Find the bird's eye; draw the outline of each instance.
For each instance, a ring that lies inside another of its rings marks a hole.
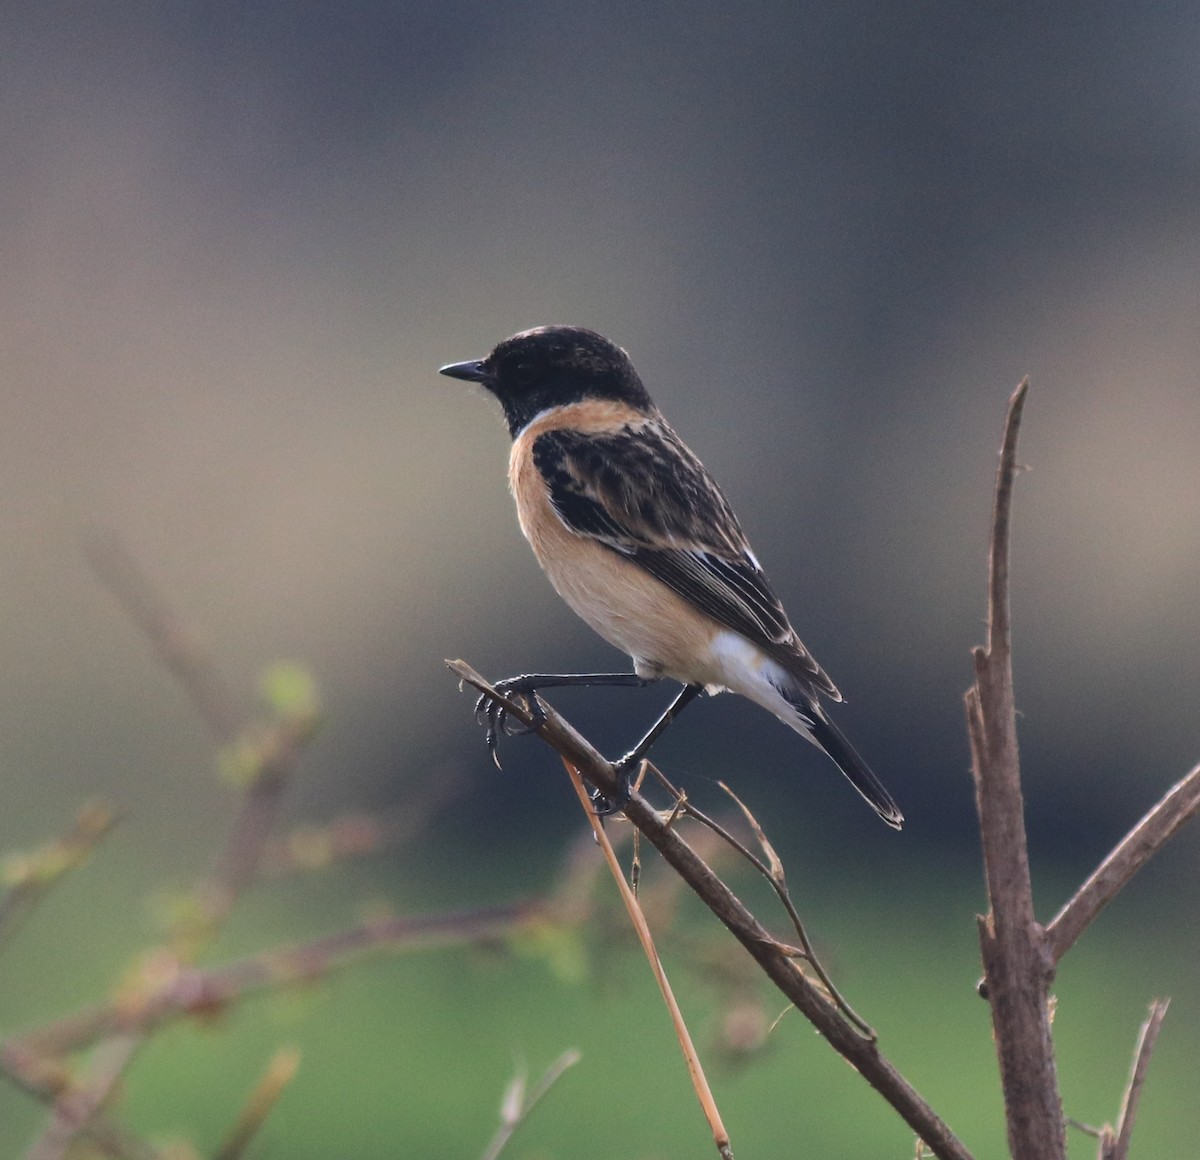
[[[521,386],[527,386],[533,381],[534,375],[534,368],[531,363],[523,362],[518,362],[513,371],[513,376],[517,384]]]

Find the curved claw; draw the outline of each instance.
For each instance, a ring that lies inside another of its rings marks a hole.
[[[498,740],[500,735],[518,736],[536,732],[546,720],[545,714],[537,698],[535,689],[520,677],[497,682],[495,686],[497,691],[510,695],[514,694],[523,697],[533,720],[527,724],[523,722],[514,722],[506,708],[485,694],[480,696],[475,705],[476,721],[486,726],[485,743],[497,770],[502,768],[498,753]]]
[[[481,695],[475,706],[475,717],[477,722],[486,727],[485,738],[485,743],[492,760],[497,769],[502,769],[498,754],[498,729],[503,727],[502,717],[506,715],[504,708],[491,700],[485,695]]]

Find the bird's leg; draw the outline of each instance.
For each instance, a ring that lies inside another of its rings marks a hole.
[[[703,685],[687,684],[637,744],[615,763],[618,782],[618,793],[612,800],[597,791],[593,791],[592,802],[598,816],[606,817],[622,809],[629,802],[633,781],[641,761],[657,739],[686,706],[703,691]]]
[[[655,678],[640,677],[635,673],[593,673],[589,674],[527,674],[500,680],[493,685],[499,693],[524,697],[533,717],[531,724],[514,727],[508,723],[508,714],[504,707],[485,695],[480,697],[475,708],[476,718],[487,725],[486,744],[496,766],[500,768],[497,746],[499,734],[518,735],[536,731],[546,719],[536,696],[537,689],[557,687],[606,686],[645,687]]]

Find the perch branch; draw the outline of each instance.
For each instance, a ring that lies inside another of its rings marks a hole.
[[[786,948],[767,931],[714,872],[639,793],[633,793],[624,814],[752,956],[777,988],[800,1010],[838,1052],[883,1096],[941,1160],[970,1160],[970,1155],[961,1142],[879,1050],[878,1045],[845,1019],[822,989],[804,974]],[[545,743],[582,773],[588,782],[610,797],[618,791],[614,767],[547,703],[542,703],[546,718],[536,731]],[[448,661],[448,666],[460,679],[508,710],[515,719],[531,725],[533,718],[523,703],[499,693],[464,661]]]

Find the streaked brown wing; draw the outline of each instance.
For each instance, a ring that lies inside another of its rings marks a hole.
[[[721,624],[740,633],[832,697],[839,698],[836,688],[799,642],[780,603],[755,558],[723,493],[700,462],[663,420],[654,420],[610,433],[590,434],[568,429],[551,430],[537,437],[532,449],[534,463],[547,485],[555,512],[572,533],[592,537],[640,566]]]

